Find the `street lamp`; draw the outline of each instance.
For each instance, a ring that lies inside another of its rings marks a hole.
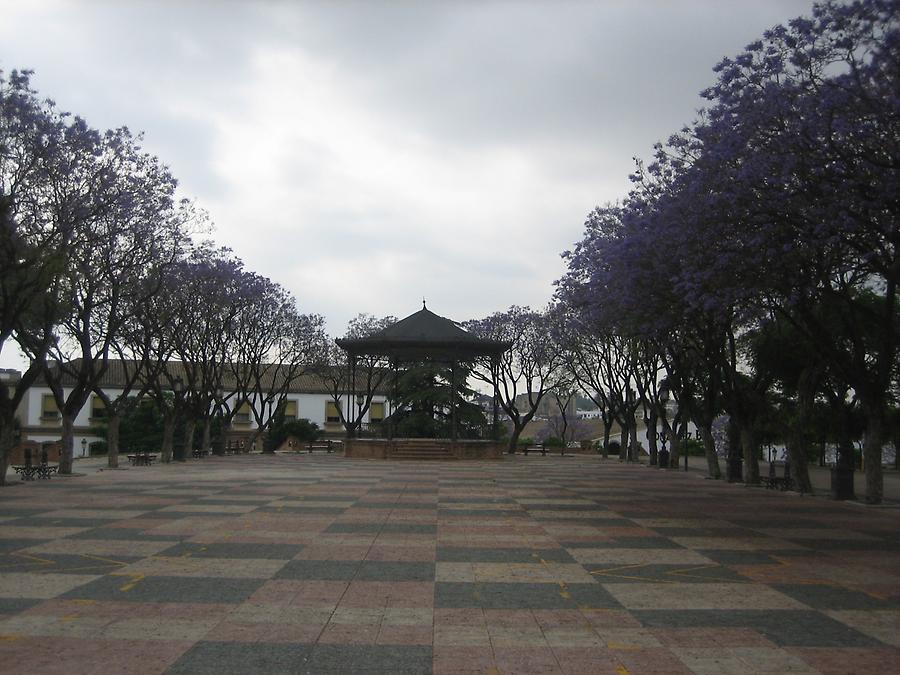
[[[82,438],[81,442],[82,456],[82,457],[86,456],[87,441],[86,438]]]
[[[217,421],[213,443],[212,454],[220,455],[224,455],[224,430],[222,426],[223,420],[222,402],[224,401],[225,393],[222,385],[218,384],[214,393],[216,406],[215,410]]]
[[[176,461],[184,461],[183,452],[183,443],[184,439],[177,432],[177,425],[182,397],[184,390],[184,382],[181,376],[176,376],[172,384],[172,388],[175,398],[174,404],[175,416],[175,440],[173,449]]]
[[[668,468],[669,462],[669,453],[666,447],[667,437],[665,430],[657,432],[653,429],[657,436],[657,440],[661,442],[662,447],[658,452],[658,459],[656,463],[660,468]],[[666,385],[663,383],[658,392],[658,399],[662,407],[661,411],[664,423],[666,423],[667,406],[669,399],[669,391]],[[651,464],[653,464],[653,458],[651,458]]]

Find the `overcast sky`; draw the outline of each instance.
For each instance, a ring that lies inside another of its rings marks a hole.
[[[423,295],[432,311],[459,321],[484,316],[513,304],[543,306],[563,268],[559,254],[580,238],[584,216],[596,205],[624,197],[634,157],[648,157],[652,144],[692,120],[702,103],[698,92],[714,81],[713,66],[776,24],[811,10],[808,0],[598,0],[594,2],[377,2],[83,1],[0,0],[0,69],[33,68],[35,88],[100,129],[123,125],[145,133],[145,146],[171,167],[185,196],[194,197],[216,222],[215,240],[232,248],[250,268],[288,287],[304,311],[324,314],[331,334],[342,334],[348,319],[360,312],[403,317],[419,309]],[[5,348],[0,365],[16,365],[13,350]]]

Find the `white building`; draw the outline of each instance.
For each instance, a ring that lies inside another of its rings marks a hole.
[[[285,414],[287,418],[306,419],[314,423],[327,434],[342,434],[344,430],[335,402],[322,378],[311,374],[303,374],[289,387],[285,397]],[[62,421],[60,412],[49,386],[39,380],[27,392],[17,411],[22,440],[34,441],[42,444],[60,441]],[[74,456],[86,456],[92,443],[104,440],[96,430],[104,424],[105,408],[102,398],[92,392],[74,420]],[[237,394],[229,390],[227,380],[223,389],[225,403],[231,408],[237,407],[227,434],[232,437],[251,437],[259,427],[249,401],[241,402]],[[124,389],[125,371],[121,362],[111,362],[101,387],[104,393],[112,399],[120,397]],[[387,398],[381,391],[373,396],[371,404],[363,419],[364,424],[380,423],[389,413]],[[340,403],[341,407],[359,405],[352,396],[342,395]],[[64,398],[69,396],[72,390],[71,386],[63,388]],[[173,361],[170,367],[177,370],[181,365]],[[268,422],[268,414],[262,414],[263,423]]]

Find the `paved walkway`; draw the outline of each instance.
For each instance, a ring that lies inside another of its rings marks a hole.
[[[0,491],[0,671],[20,673],[616,673],[884,673],[900,671],[900,509],[878,509],[703,480],[692,472],[666,472],[589,457],[516,457],[493,463],[388,463],[327,456],[254,456],[208,458],[179,465],[128,468],[18,485]]]

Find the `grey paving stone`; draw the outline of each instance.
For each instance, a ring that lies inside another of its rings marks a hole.
[[[174,557],[187,556],[202,558],[262,559],[273,559],[290,560],[305,547],[300,544],[264,544],[232,543],[228,542],[199,544],[197,543],[181,542],[156,554],[158,556]]]
[[[276,573],[276,579],[330,580],[350,580],[355,578],[361,565],[361,561],[347,560],[290,560]]]
[[[431,646],[410,645],[334,645],[318,644],[312,650],[305,672],[340,675],[352,673],[376,673],[389,675],[395,673],[407,675],[420,674],[424,675],[432,673],[432,650]]]
[[[877,598],[863,592],[831,585],[809,584],[770,584],[771,587],[815,609],[840,610],[869,610],[892,609],[900,608],[900,603],[897,599],[893,600]]]
[[[4,555],[18,550],[38,545],[50,540],[46,539],[0,538],[0,555]],[[8,523],[3,523],[0,527],[5,533],[9,533]]]
[[[106,575],[58,596],[65,599],[108,600],[131,602],[215,603],[239,603],[244,601],[266,581],[262,579],[200,578],[180,577],[147,577],[136,579],[122,575]]]
[[[758,551],[746,550],[704,549],[698,549],[697,552],[714,561],[723,565],[775,565],[779,564],[778,560],[767,554]]]
[[[437,530],[437,525],[421,524],[398,524],[376,523],[332,523],[325,531],[329,533],[373,533],[414,534],[435,534]]]
[[[437,547],[437,560],[441,562],[507,562],[528,563],[543,560],[550,562],[556,562],[575,563],[575,559],[563,548],[545,549],[513,548]]]
[[[562,588],[559,584],[436,582],[435,587],[434,603],[436,608],[532,609],[621,608],[620,604],[599,584],[569,584]]]
[[[309,657],[312,649],[310,645],[294,643],[230,642],[208,642],[202,641],[195,644],[165,672],[174,675],[206,675],[264,673],[303,673],[314,672],[309,670]]]
[[[722,565],[706,566],[675,564],[648,564],[644,565],[598,564],[586,563],[582,566],[593,574],[598,581],[604,584],[617,583],[635,583],[653,581],[664,583],[705,583],[718,582],[731,583],[750,582],[750,580],[731,569]]]
[[[755,629],[772,641],[781,646],[802,647],[873,647],[884,646],[881,642],[857,631],[817,611],[793,610],[632,610],[631,612],[645,627],[658,628],[725,627],[745,627]]]
[[[435,577],[435,564],[430,562],[410,562],[376,561],[367,560],[362,562],[355,579],[366,581],[433,581]]]

